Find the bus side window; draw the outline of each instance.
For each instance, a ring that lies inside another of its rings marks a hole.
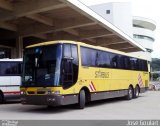
[[[111,67],[109,53],[108,52],[98,51],[98,55],[97,58],[98,56],[97,65],[98,67],[109,68]]]
[[[82,66],[93,67],[97,66],[97,56],[98,58],[97,54],[97,50],[84,47],[81,47],[81,56]]]
[[[148,71],[148,62],[144,60],[144,65],[143,63],[144,67],[144,71]]]
[[[147,61],[143,60],[139,60],[139,64],[141,72],[142,71],[148,71]]]
[[[124,65],[125,69],[129,70],[130,68],[130,61],[129,57],[124,57]]]
[[[117,62],[118,56],[114,54],[111,54],[110,56],[111,62],[112,69],[113,68],[118,68],[118,60]]]
[[[21,75],[21,63],[19,62],[1,62],[0,64],[0,68],[2,68],[4,69],[1,69],[0,74],[0,75],[5,76],[17,76]]]
[[[135,58],[130,58],[131,70],[137,70],[137,65],[136,62],[137,64],[137,59]]]

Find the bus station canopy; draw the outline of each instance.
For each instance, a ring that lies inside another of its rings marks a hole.
[[[145,51],[145,49],[131,38],[110,23],[100,16],[94,12],[81,2],[77,0],[0,0],[0,46],[2,41],[10,39],[15,39],[20,36],[24,38],[38,38],[44,41],[55,40],[74,40],[83,42],[94,45],[106,47],[126,52]]]

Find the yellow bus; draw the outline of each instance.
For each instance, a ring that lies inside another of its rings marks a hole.
[[[148,62],[146,60],[118,51],[102,47],[90,45],[84,43],[72,41],[59,40],[57,41],[46,42],[29,46],[25,48],[24,54],[24,58],[23,73],[21,89],[21,103],[23,104],[40,105],[55,106],[73,104],[77,104],[79,108],[83,109],[86,103],[92,101],[111,98],[118,97],[126,97],[129,101],[133,98],[137,98],[139,94],[144,92],[147,90],[149,81]]]

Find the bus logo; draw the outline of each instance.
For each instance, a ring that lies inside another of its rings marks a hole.
[[[92,81],[91,82],[89,85],[90,92],[91,91],[96,91],[96,89]]]

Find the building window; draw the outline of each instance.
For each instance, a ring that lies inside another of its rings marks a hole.
[[[146,48],[147,52],[151,53],[152,51],[153,53],[153,50]]]
[[[153,40],[155,39],[147,36],[134,34],[133,37],[139,39],[143,39],[151,41],[155,41]]]
[[[144,27],[139,25],[133,24],[133,27],[142,28],[146,28]]]
[[[106,14],[110,14],[110,10],[106,10]]]

